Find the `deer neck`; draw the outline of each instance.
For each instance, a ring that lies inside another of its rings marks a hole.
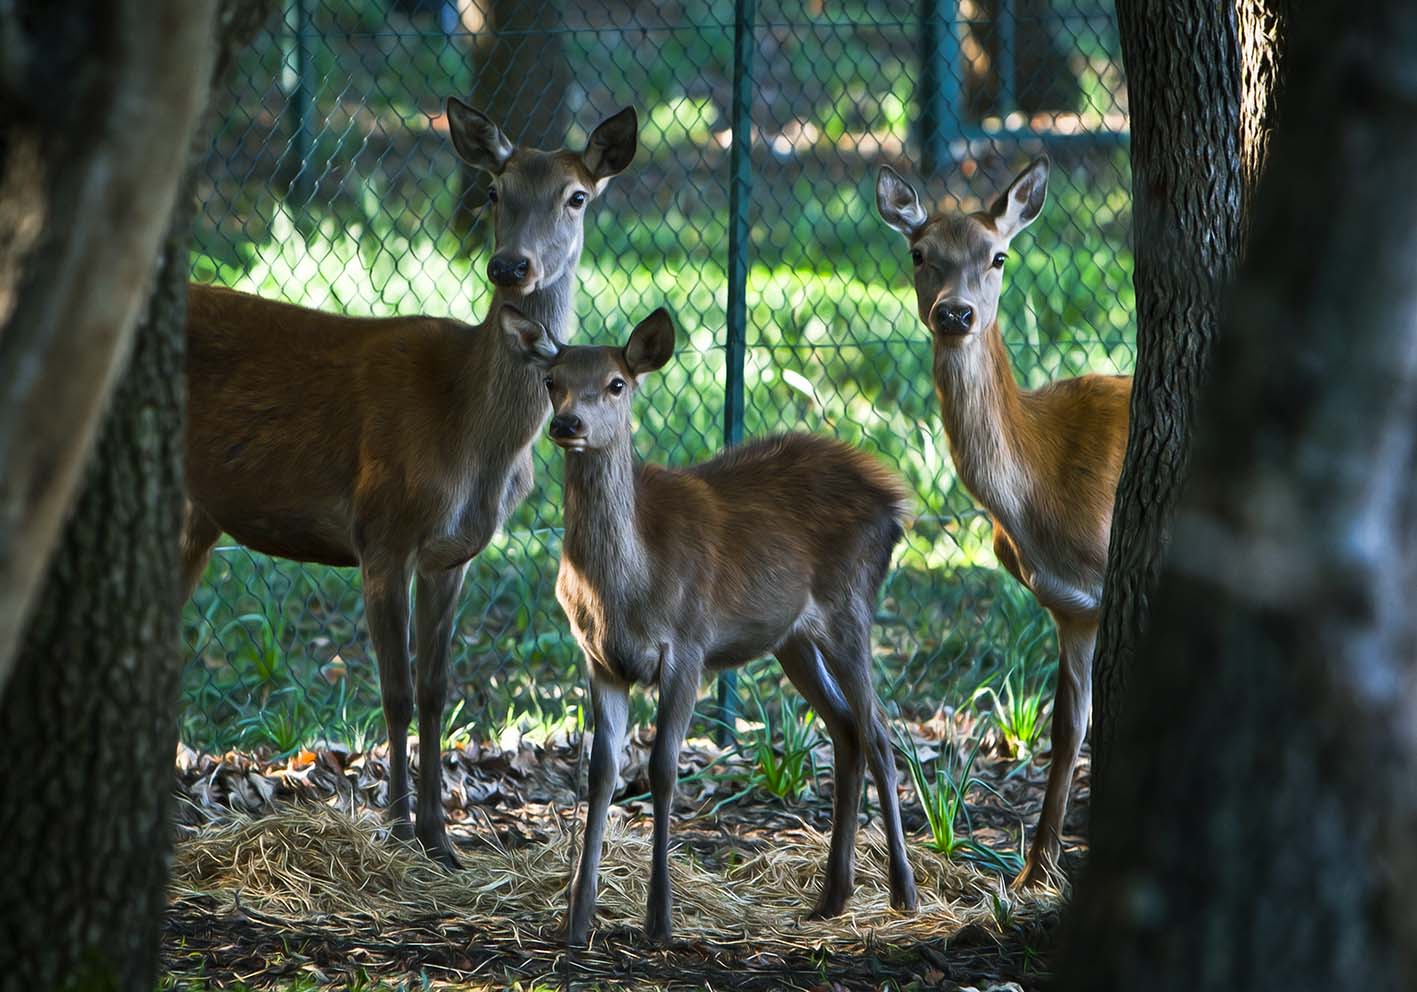
[[[503,303],[511,304],[527,316],[542,323],[557,342],[565,343],[573,329],[574,297],[578,282],[575,263],[569,265],[559,281],[520,297],[497,288],[479,334],[473,339],[456,394],[469,398],[462,431],[464,437],[477,439],[482,450],[501,454],[508,460],[530,446],[550,410],[543,381],[544,372],[515,357],[507,346],[495,317]]]
[[[569,341],[574,331],[574,299],[578,283],[577,270],[579,254],[566,265],[564,272],[555,283],[544,285],[525,295],[512,294],[499,287],[494,291],[488,316],[494,315],[503,304],[511,304],[530,318],[542,323],[557,341],[564,343]]]
[[[643,585],[647,556],[638,528],[638,469],[628,435],[603,448],[565,453],[565,527],[562,550],[566,561],[608,601],[627,597]]]
[[[1026,410],[1023,393],[1014,377],[1009,356],[996,321],[973,347],[952,347],[936,343],[934,358],[934,376],[941,404],[942,420],[957,473],[965,486],[1007,529],[1017,526],[1032,487],[1028,465]]]

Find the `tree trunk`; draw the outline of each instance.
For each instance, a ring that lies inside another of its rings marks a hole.
[[[1241,102],[1242,236],[1248,232],[1253,200],[1267,160],[1270,138],[1278,122],[1278,104],[1282,94],[1287,34],[1289,29],[1291,0],[1236,0],[1241,62]]]
[[[1000,106],[1002,83],[1000,74],[1001,34],[999,27],[1002,13],[1000,0],[964,0],[959,13],[968,25],[964,49],[963,80],[967,116],[976,123],[986,115],[1017,110],[1030,114],[1052,111],[1078,111],[1082,100],[1081,85],[1070,64],[1069,54],[1054,35],[1053,0],[1014,0],[1012,14],[1013,43],[1011,47],[1014,106]]]
[[[1138,331],[1129,443],[1116,501],[1098,643],[1094,658],[1093,796],[1105,791],[1115,743],[1115,730],[1148,616],[1148,606],[1167,545],[1174,504],[1187,468],[1194,407],[1216,337],[1222,293],[1241,254],[1249,191],[1258,177],[1274,121],[1286,0],[1239,0],[1239,12],[1206,0],[1120,0],[1118,14],[1132,119],[1134,277]]]
[[[1113,757],[1108,788],[1095,800],[1091,862],[1066,924],[1058,975],[1060,989],[1330,992],[1335,989],[1394,990],[1417,987],[1417,817],[1417,618],[1408,605],[1417,579],[1417,206],[1410,179],[1417,167],[1417,85],[1410,69],[1417,46],[1417,16],[1407,0],[1315,1],[1294,22],[1283,114],[1257,204],[1252,245],[1219,341],[1175,534]]]
[[[492,118],[514,144],[545,149],[559,148],[564,141],[568,118],[566,100],[569,72],[557,31],[562,27],[558,0],[481,0],[466,4],[462,19],[476,29],[473,35],[471,104]],[[486,176],[470,166],[462,164],[463,190],[455,222],[459,231],[470,231],[485,201]]]
[[[194,174],[189,171],[161,244],[155,280],[138,328],[131,360],[116,389],[79,494],[18,650],[8,693],[0,702],[0,738],[7,744],[0,764],[0,838],[0,990],[94,988],[151,991],[155,983],[159,927],[165,898],[177,687],[181,668],[176,540],[181,513],[184,320]],[[186,45],[204,49],[201,62],[223,71],[272,5],[266,0],[222,0],[215,63],[211,62],[213,24]],[[180,162],[199,162],[205,143],[199,136],[170,154]],[[208,90],[207,77],[194,81],[199,103]]]
[[[203,94],[213,4],[208,0],[24,0],[0,5],[0,378],[6,385],[0,392],[0,699],[3,695],[17,643],[119,369],[127,359],[134,323],[141,311]]]

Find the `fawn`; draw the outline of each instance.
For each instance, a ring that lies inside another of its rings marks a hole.
[[[853,887],[855,841],[864,767],[868,761],[878,790],[889,844],[891,903],[898,909],[914,909],[917,896],[901,827],[893,753],[871,684],[870,633],[877,598],[908,503],[902,484],[871,457],[831,439],[794,433],[742,446],[685,470],[636,463],[632,447],[631,401],[643,376],[664,366],[674,351],[675,329],[663,308],[637,325],[624,347],[573,347],[563,350],[545,376],[553,407],[549,435],[565,452],[565,533],[556,593],[589,666],[594,724],[586,834],[572,891],[568,939],[583,944],[593,915],[605,825],[625,738],[630,686],[658,684],[658,712],[650,768],[655,826],[645,934],[656,941],[670,936],[669,827],[679,755],[703,674],[773,653],[792,682],[824,720],[833,741],[835,776],[833,830],[824,888],[811,915],[824,918],[841,913]]]
[[[455,611],[467,563],[480,552],[533,485],[530,447],[550,412],[542,377],[570,323],[586,206],[634,157],[637,141],[637,117],[629,107],[597,126],[582,152],[514,148],[488,118],[454,99],[448,105],[452,142],[463,159],[492,175],[496,244],[487,269],[496,287],[488,317],[478,326],[431,317],[369,319],[333,315],[213,287],[191,286],[188,317],[187,505],[180,547],[188,596],[221,532],[257,550],[289,559],[361,568],[368,626],[376,654],[390,745],[389,813],[396,837],[412,839],[406,739],[414,698],[409,656],[410,580],[415,580],[419,777],[416,836],[430,855],[451,868],[457,864],[443,821],[440,739]]]
[[[1127,442],[1131,380],[1128,376],[1086,375],[1027,391],[1017,385],[998,323],[998,306],[1008,248],[1013,238],[1037,218],[1045,201],[1050,162],[1043,157],[1030,164],[985,212],[928,216],[914,189],[889,166],[879,170],[876,206],[885,221],[909,239],[919,316],[934,338],[934,379],[950,450],[960,480],[993,517],[995,553],[1000,563],[1033,594],[1054,619],[1060,644],[1060,661],[1052,722],[1052,753],[1042,814],[1026,863],[1014,885],[1026,885],[1056,873],[1069,788],[1089,717],[1092,655],[1096,637],[1115,493]]]

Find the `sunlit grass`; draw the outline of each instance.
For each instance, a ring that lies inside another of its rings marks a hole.
[[[1051,644],[1013,645],[1019,630],[1048,622],[1031,598],[1000,599],[1011,582],[995,570],[988,520],[958,485],[940,431],[930,375],[930,341],[915,316],[904,243],[869,211],[869,177],[807,201],[791,214],[764,218],[749,275],[745,401],[749,436],[794,428],[829,433],[869,450],[903,475],[914,497],[914,521],[898,552],[882,605],[877,662],[885,697],[908,711],[949,698],[966,705],[981,678],[1014,669],[1021,651],[1045,677]],[[377,678],[362,619],[358,572],[278,562],[234,548],[219,551],[186,617],[196,659],[187,671],[183,738],[209,747],[253,743],[284,751],[294,739],[379,733]],[[678,358],[645,385],[637,400],[638,448],[643,457],[680,466],[707,458],[722,449],[726,286],[721,215],[670,211],[650,222],[624,223],[605,210],[591,217],[580,275],[578,341],[619,342],[649,309],[667,304],[680,326]],[[547,444],[536,445],[537,489],[470,569],[453,645],[454,682],[463,687],[460,724],[444,732],[467,738],[477,715],[500,714],[486,730],[546,733],[569,724],[579,699],[579,660],[552,592],[559,546],[561,457]],[[486,310],[485,250],[467,254],[456,238],[409,235],[374,191],[360,197],[353,214],[306,216],[275,206],[263,238],[192,257],[195,278],[313,307],[360,315],[434,313],[476,322]],[[1129,366],[1132,354],[1130,261],[1111,236],[1125,220],[1126,190],[1115,187],[1074,188],[1060,175],[1044,218],[1016,242],[1000,312],[1021,378],[1029,385],[1087,370],[1111,371]]]

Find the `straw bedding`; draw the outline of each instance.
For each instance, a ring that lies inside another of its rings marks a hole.
[[[884,839],[876,828],[865,827],[858,842],[857,888],[846,914],[831,921],[805,922],[821,881],[829,836],[805,824],[752,840],[699,820],[677,831],[697,839],[676,846],[671,863],[676,902],[674,950],[660,951],[644,946],[637,933],[645,902],[650,842],[648,820],[614,811],[607,838],[597,924],[589,950],[569,959],[561,946],[566,890],[579,832],[554,807],[524,808],[546,840],[508,847],[475,828],[463,834],[462,870],[451,874],[430,863],[412,846],[394,842],[374,811],[346,812],[327,804],[297,802],[260,817],[231,812],[179,840],[174,861],[167,961],[170,971],[229,969],[250,982],[297,974],[328,978],[358,967],[376,974],[429,975],[502,987],[513,979],[572,974],[582,979],[668,987],[780,988],[881,987],[878,978],[902,960],[919,987],[959,987],[949,978],[993,978],[1012,967],[1010,953],[1045,937],[1056,914],[1057,892],[1010,893],[999,877],[946,859],[915,842],[909,849],[921,896],[918,913],[902,914],[889,909]]]

